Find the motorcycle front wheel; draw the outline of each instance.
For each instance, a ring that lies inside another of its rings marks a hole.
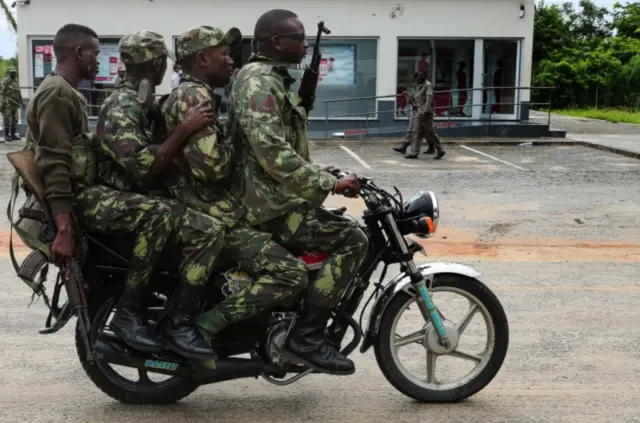
[[[397,328],[405,311],[412,305],[417,309],[416,296],[401,292],[390,302],[381,319],[378,337],[374,347],[375,355],[378,365],[386,379],[400,392],[415,400],[423,402],[456,402],[472,396],[489,384],[499,371],[505,359],[509,341],[509,331],[507,318],[503,308],[495,294],[479,280],[456,274],[440,274],[435,276],[430,292],[434,294],[445,292],[459,295],[468,301],[469,307],[461,318],[456,321],[447,320],[447,316],[440,315],[452,344],[447,349],[438,342],[436,329],[429,320],[421,329],[404,336],[398,335]],[[474,353],[459,348],[460,341],[473,318],[477,313],[481,315],[486,325],[487,335],[482,352]],[[464,360],[475,364],[474,368],[466,375],[456,380],[445,382],[436,379],[436,364],[439,357],[446,357]],[[399,348],[416,343],[425,354],[419,358],[426,368],[426,377],[417,376],[411,373],[399,358]],[[434,302],[437,308],[440,302],[434,296]],[[417,314],[423,322],[422,314]]]

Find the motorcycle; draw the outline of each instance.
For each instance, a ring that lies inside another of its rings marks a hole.
[[[430,191],[420,192],[405,202],[396,186],[394,195],[377,186],[371,178],[358,177],[361,187],[360,195],[366,206],[360,225],[370,239],[367,257],[333,312],[326,334],[328,341],[348,357],[358,346],[361,354],[373,347],[378,366],[389,383],[403,394],[421,402],[456,402],[473,395],[488,385],[500,369],[507,353],[509,338],[508,321],[500,301],[488,287],[477,278],[481,274],[467,265],[434,261],[417,266],[413,256],[419,252],[426,255],[423,247],[407,235],[429,238],[436,233],[440,216],[440,208],[436,195]],[[86,259],[73,269],[75,285],[58,275],[45,328],[39,331],[43,334],[52,334],[64,327],[74,315],[78,315],[75,340],[78,357],[85,372],[95,385],[110,397],[127,404],[170,404],[181,400],[202,385],[244,378],[262,378],[277,386],[289,385],[316,371],[289,360],[282,350],[286,337],[302,305],[304,293],[289,307],[272,310],[232,325],[216,336],[214,344],[220,355],[216,363],[191,361],[166,350],[163,354],[147,354],[130,348],[109,330],[108,324],[128,272],[132,241],[122,237],[88,233],[85,237],[87,248]],[[178,283],[176,253],[167,251],[145,299],[146,319],[153,324],[165,317],[164,307]],[[201,303],[202,312],[252,283],[251,277],[238,269],[230,258],[226,258],[212,278],[210,293]],[[488,338],[482,355],[469,354],[458,348],[460,339],[475,313],[481,313],[487,326]],[[468,375],[454,382],[440,383],[435,377],[436,358],[450,356],[474,361],[477,365]],[[469,300],[470,306],[462,321],[454,322],[445,318],[432,300],[433,293],[443,291],[457,293]],[[410,344],[421,344],[427,355],[427,379],[423,380],[409,373],[398,358],[397,348]],[[395,334],[400,315],[415,302],[424,322],[422,329],[403,338]],[[19,277],[34,281],[47,266],[48,259],[40,250],[33,250],[20,266]],[[313,280],[328,255],[314,252],[294,251],[309,271],[309,280]],[[132,380],[115,371],[116,365],[137,369],[138,379]],[[388,266],[400,263],[400,273],[385,283]],[[371,285],[374,289],[361,310],[359,323],[354,317]],[[62,306],[58,306],[62,285],[66,289],[69,300]],[[148,376],[155,373],[168,376],[163,382],[153,382]],[[366,309],[375,297],[366,326],[361,323]],[[381,262],[384,266],[378,281],[372,283],[373,274]],[[353,339],[344,346],[347,331],[353,332]],[[330,210],[341,215],[347,211],[343,208]],[[334,169],[335,176],[342,177],[347,174]],[[235,357],[249,353],[250,358]]]

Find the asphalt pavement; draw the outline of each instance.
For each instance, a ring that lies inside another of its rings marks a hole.
[[[486,388],[463,403],[443,405],[419,404],[398,393],[382,376],[372,352],[352,354],[358,371],[349,377],[311,375],[288,387],[276,387],[262,380],[247,379],[202,387],[175,406],[139,407],[121,405],[100,392],[86,377],[75,354],[72,324],[56,335],[44,336],[36,332],[44,324],[45,308],[40,302],[27,308],[30,298],[28,290],[16,277],[7,256],[7,219],[0,219],[0,272],[5,276],[0,292],[0,411],[0,422],[175,422],[179,421],[254,422],[416,422],[431,421],[456,422],[640,422],[640,338],[637,334],[640,262],[640,160],[581,146],[505,146],[445,145],[447,155],[439,162],[423,154],[416,160],[407,160],[384,144],[346,143],[342,145],[315,145],[311,151],[314,161],[372,177],[378,185],[388,188],[396,185],[407,197],[420,190],[433,190],[440,200],[442,216],[436,237],[422,242],[431,256],[420,260],[464,262],[482,272],[480,279],[496,292],[505,307],[511,330],[510,348],[501,371]],[[356,217],[362,212],[362,201],[329,196],[327,206],[347,206]],[[425,356],[419,349],[407,357],[407,367],[424,370]],[[0,163],[0,175],[8,192],[10,170],[7,160]],[[15,147],[1,144],[0,152],[5,153]],[[1,195],[0,206],[6,205],[7,195]],[[451,365],[454,370],[463,365],[453,361]],[[449,305],[436,296],[435,303]]]

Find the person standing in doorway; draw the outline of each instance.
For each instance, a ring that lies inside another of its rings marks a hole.
[[[502,83],[503,74],[502,69],[503,63],[502,59],[498,59],[496,63],[496,69],[494,73],[493,78],[494,103],[491,107],[492,113],[499,113],[501,106]]]
[[[175,64],[173,68],[172,78],[171,82],[172,84],[172,88],[176,88],[180,83],[181,80],[182,70],[181,66],[179,64]]]
[[[464,114],[464,109],[468,99],[468,92],[466,91],[467,85],[466,70],[466,63],[463,61],[459,62],[459,67],[456,74],[457,83],[458,97],[458,111],[457,116],[463,117],[467,117],[465,113]]]
[[[417,71],[419,72],[423,72],[428,76],[430,75],[429,70],[429,63],[428,56],[426,52],[423,52],[419,61],[418,62],[418,67]]]
[[[417,77],[417,88],[415,93],[412,97],[416,111],[413,116],[412,120],[413,122],[411,136],[411,150],[409,154],[405,155],[405,158],[414,159],[418,157],[421,141],[425,137],[429,146],[427,153],[430,154],[437,153],[434,159],[440,160],[445,154],[439,138],[436,133],[435,129],[433,103],[433,87],[430,81],[428,81],[424,72],[418,72]]]

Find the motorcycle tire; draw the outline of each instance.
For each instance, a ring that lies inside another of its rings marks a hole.
[[[79,326],[77,323],[75,337],[76,349],[79,359],[86,374],[95,385],[108,396],[124,404],[135,405],[167,405],[175,403],[188,396],[200,386],[196,383],[182,378],[173,377],[161,383],[154,383],[153,385],[139,384],[111,377],[103,371],[96,361],[91,363],[87,361],[87,354]],[[112,284],[88,296],[88,313],[92,323],[91,332],[91,343],[95,342],[99,327],[104,321],[105,314],[109,312],[117,294],[121,290],[119,284]]]
[[[375,357],[381,371],[389,383],[406,396],[421,402],[440,403],[451,403],[460,401],[473,395],[489,384],[499,371],[505,359],[508,348],[509,338],[509,330],[507,318],[503,308],[495,294],[484,284],[476,279],[456,274],[437,274],[433,282],[432,288],[443,287],[449,287],[468,292],[482,303],[491,317],[495,332],[495,341],[492,354],[484,368],[478,375],[465,384],[452,389],[444,390],[435,390],[416,385],[403,374],[397,364],[392,353],[391,339],[394,320],[408,301],[414,301],[414,297],[404,292],[399,293],[390,303],[384,312],[380,324],[379,335],[374,346]]]

